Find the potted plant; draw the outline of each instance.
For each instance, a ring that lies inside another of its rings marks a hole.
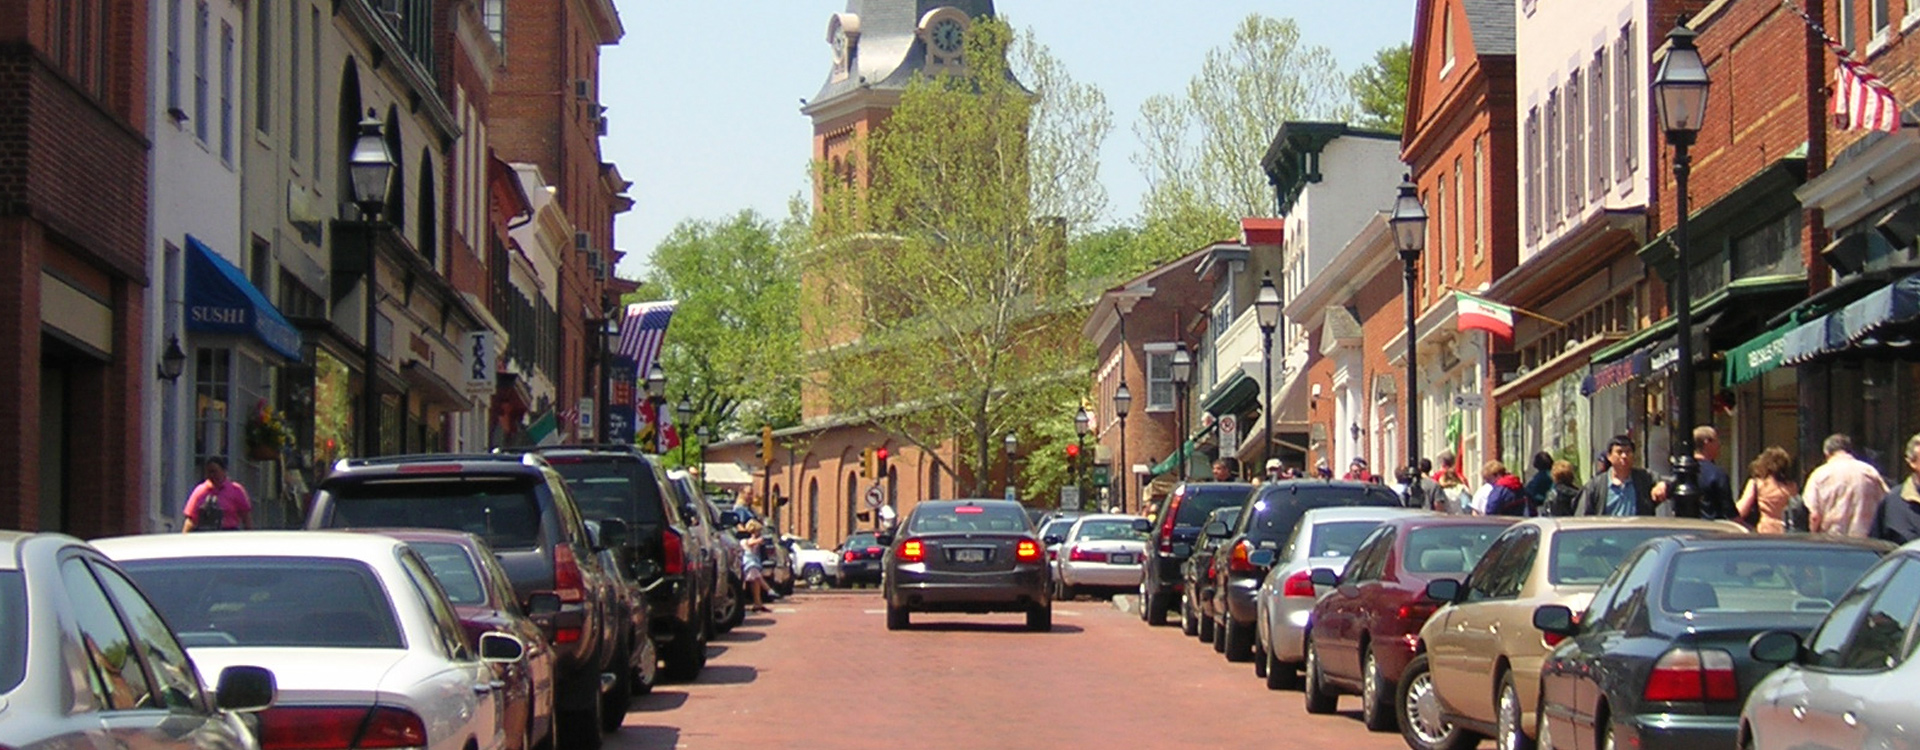
[[[245,437],[249,458],[258,461],[268,461],[277,459],[282,448],[293,440],[293,436],[282,414],[270,409],[265,399],[261,399],[246,424]]]

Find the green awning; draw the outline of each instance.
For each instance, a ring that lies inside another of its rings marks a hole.
[[[1195,433],[1192,437],[1185,441],[1180,449],[1149,469],[1149,475],[1156,476],[1171,472],[1192,453],[1199,443],[1210,436],[1217,427],[1218,421],[1209,424]]]
[[[1803,288],[1806,282],[1802,275],[1752,277],[1735,280],[1695,302],[1693,308],[1696,326],[1705,316],[1713,314],[1743,298],[1794,291]],[[1602,364],[1619,359],[1653,341],[1670,336],[1677,326],[1677,318],[1669,316],[1593,354],[1591,363]],[[1696,356],[1704,356],[1704,352],[1696,352]]]
[[[1736,386],[1753,380],[1783,364],[1787,334],[1800,325],[1796,322],[1791,322],[1766,332],[1726,352],[1725,378],[1727,387]]]
[[[1202,403],[1203,410],[1216,416],[1227,414],[1240,414],[1257,403],[1260,389],[1259,383],[1243,372],[1236,372],[1232,379],[1214,389]]]

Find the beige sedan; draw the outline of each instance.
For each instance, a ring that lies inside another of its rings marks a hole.
[[[1409,664],[1401,682],[1397,706],[1404,736],[1413,750],[1456,750],[1472,746],[1479,736],[1494,736],[1498,750],[1526,750],[1531,746],[1541,663],[1559,639],[1546,636],[1532,625],[1533,610],[1544,604],[1563,604],[1578,612],[1629,551],[1648,539],[1677,533],[1745,531],[1732,522],[1663,518],[1560,517],[1530,519],[1512,526],[1491,544],[1464,582],[1437,581],[1429,585],[1429,594],[1452,602],[1431,617],[1420,633],[1422,654]]]

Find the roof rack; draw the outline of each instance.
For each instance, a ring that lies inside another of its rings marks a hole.
[[[636,445],[617,443],[573,443],[542,446],[537,446],[524,449],[529,452],[538,452],[572,450],[577,451],[618,451],[648,455]]]
[[[424,463],[471,462],[508,462],[519,464],[545,466],[546,462],[543,457],[532,453],[493,452],[489,453],[460,453],[414,454],[361,458],[343,458],[335,464],[337,470],[359,467],[394,466]]]

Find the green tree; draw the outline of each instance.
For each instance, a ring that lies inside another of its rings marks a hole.
[[[1362,127],[1396,133],[1402,132],[1409,85],[1411,52],[1410,44],[1400,43],[1377,51],[1373,62],[1365,65],[1349,77],[1348,83],[1358,112],[1356,124]]]
[[[963,70],[920,76],[908,85],[888,121],[862,148],[870,166],[871,185],[844,183],[816,164],[823,188],[803,312],[808,330],[822,333],[833,345],[820,348],[812,368],[836,415],[868,422],[932,452],[952,443],[960,463],[982,478],[972,492],[987,493],[984,470],[998,460],[1004,433],[1028,434],[1036,415],[1067,414],[1081,391],[1091,358],[1079,331],[1086,295],[1067,278],[1068,234],[1075,217],[1090,216],[1081,196],[1099,144],[1085,139],[1047,137],[1046,122],[1083,123],[1070,131],[1084,132],[1099,116],[1084,111],[1091,97],[1062,100],[1053,94],[1081,89],[1064,83],[1064,68],[1047,68],[1052,81],[1027,90],[1012,74],[1007,60],[1016,39],[1004,21],[983,17],[967,33]],[[1021,45],[1022,55],[1031,55],[1038,45]]]
[[[757,432],[759,425],[791,426],[798,423],[799,370],[798,285],[793,247],[805,240],[805,228],[793,222],[777,223],[749,209],[720,220],[683,220],[656,248],[651,258],[651,271],[633,301],[673,299],[679,302],[662,347],[661,365],[668,375],[668,402],[676,405],[683,396],[695,407],[693,422],[680,428],[689,440],[694,428],[704,423],[717,435],[735,432]]]

